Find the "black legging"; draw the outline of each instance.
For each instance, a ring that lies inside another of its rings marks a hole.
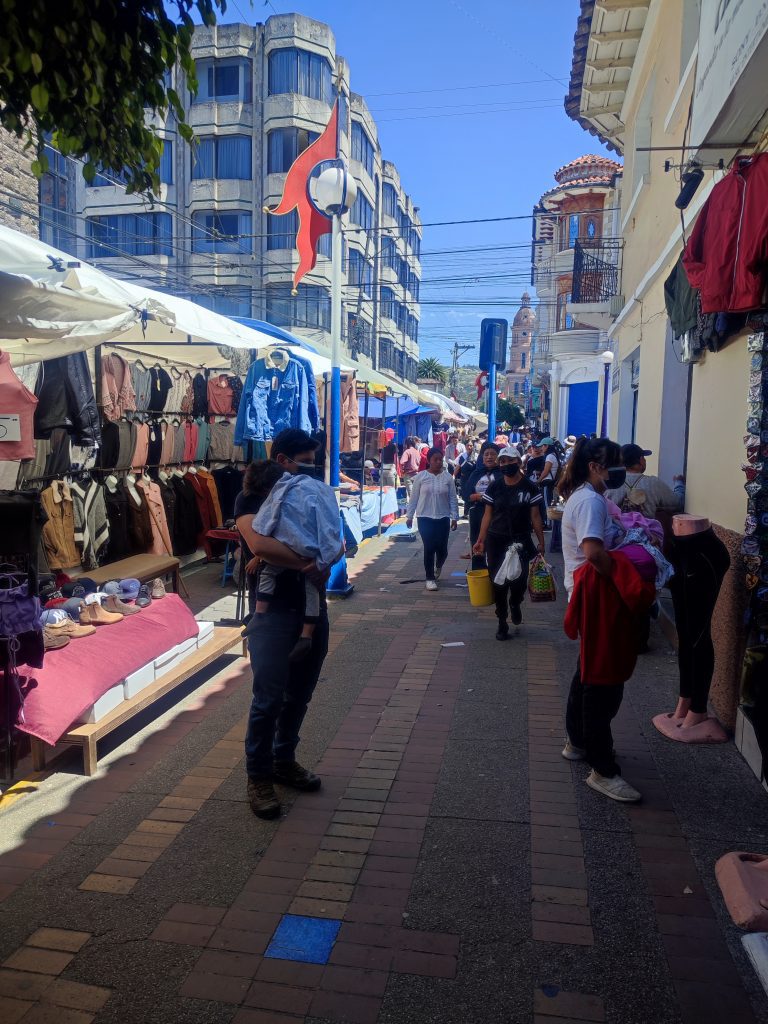
[[[711,621],[723,579],[730,565],[728,550],[711,528],[703,532],[675,538],[669,555],[676,571],[669,584],[673,600],[678,638],[679,696],[691,700],[690,710],[696,713],[706,713],[710,686],[714,669],[714,650],[711,635]]]
[[[469,510],[468,514],[470,547],[472,547],[479,537],[480,529],[485,509],[487,506],[484,502],[480,501],[479,502],[469,503]],[[471,567],[474,570],[480,570],[486,568],[486,559],[484,555],[476,555],[472,554]]]
[[[424,517],[418,517],[418,530],[423,542],[424,563],[426,580],[435,580],[435,570],[441,568],[447,558],[450,529],[450,518],[433,519]]]
[[[491,582],[499,570],[510,544],[517,542],[521,544],[520,558],[521,566],[520,576],[514,581],[508,581],[501,585],[493,584],[493,589],[496,607],[496,614],[500,621],[506,621],[508,613],[508,603],[510,608],[519,605],[523,602],[527,589],[528,571],[531,554],[531,539],[520,535],[511,539],[496,536],[488,533],[485,540],[485,554]]]

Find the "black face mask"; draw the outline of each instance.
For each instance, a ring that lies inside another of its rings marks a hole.
[[[317,477],[319,468],[313,464],[296,462],[296,461],[292,459],[290,460],[295,467],[295,471],[297,474],[306,475],[312,477]]]
[[[520,467],[518,463],[511,463],[513,464],[504,465],[501,469],[502,474],[509,477],[513,477],[517,475],[520,471]]]
[[[607,490],[614,490],[623,486],[626,481],[626,469],[623,467],[611,467],[608,471],[608,477],[605,483]]]

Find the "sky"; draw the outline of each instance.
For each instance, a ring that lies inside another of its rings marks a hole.
[[[566,115],[563,106],[571,68],[573,38],[580,6],[577,0],[393,0],[351,3],[347,0],[230,0],[223,21],[261,22],[274,13],[298,12],[331,25],[336,37],[337,52],[349,61],[351,88],[365,98],[378,126],[382,157],[395,163],[425,225],[435,222],[517,216],[520,220],[424,228],[421,298],[420,352],[448,364],[453,343],[477,345],[483,316],[513,318],[523,291],[530,288],[531,209],[542,193],[554,185],[553,171],[585,153],[606,153],[600,143]],[[460,357],[461,365],[477,365],[477,348]],[[444,254],[447,249],[482,248],[484,252]],[[488,281],[489,275],[507,275]]]

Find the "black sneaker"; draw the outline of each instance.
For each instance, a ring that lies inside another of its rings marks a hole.
[[[267,777],[255,778],[249,777],[247,785],[248,800],[252,811],[255,815],[263,819],[273,819],[279,816],[281,807],[271,780]]]
[[[517,605],[511,605],[511,620],[514,625],[520,625],[522,621],[522,614],[521,607],[518,603]]]
[[[304,768],[297,762],[280,762],[276,761],[273,766],[272,779],[284,785],[301,791],[308,792],[319,790],[322,784],[320,777]]]
[[[500,622],[497,631],[495,635],[497,640],[504,641],[508,639],[509,634],[509,630],[508,626],[506,622]]]
[[[144,608],[148,606],[152,603],[152,599],[150,587],[147,585],[142,585],[135,600],[136,607],[140,608]]]

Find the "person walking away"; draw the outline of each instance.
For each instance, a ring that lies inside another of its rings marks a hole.
[[[506,640],[509,634],[507,620],[508,608],[513,625],[522,623],[522,604],[526,591],[530,559],[537,552],[543,555],[545,548],[541,515],[542,495],[538,487],[525,479],[522,473],[521,455],[516,448],[510,446],[499,452],[498,463],[501,476],[492,480],[482,497],[484,512],[478,539],[473,547],[473,553],[479,556],[485,554],[493,586],[498,623],[497,640]],[[517,544],[522,573],[515,579],[497,585],[495,578],[511,544]],[[531,537],[532,530],[536,534],[538,545],[534,547]]]
[[[545,437],[540,441],[536,451],[537,456],[544,455],[544,461],[538,473],[537,482],[544,496],[543,515],[545,531],[551,529],[548,518],[547,510],[552,503],[554,494],[554,489],[560,469],[560,463],[555,448],[555,440],[551,437]]]
[[[621,487],[608,489],[605,496],[614,502],[624,512],[638,512],[650,519],[659,519],[658,512],[669,516],[682,510],[685,496],[685,488],[682,476],[675,477],[674,491],[658,477],[647,473],[646,457],[654,453],[650,450],[643,449],[636,444],[627,444],[621,447],[621,464],[626,468],[626,481]]]
[[[604,494],[621,486],[625,471],[620,465],[620,447],[609,439],[578,439],[559,486],[566,503],[562,523],[562,542],[566,589],[570,603],[566,619],[566,632],[573,637],[576,624],[581,636],[581,651],[570,687],[566,715],[566,742],[562,754],[567,760],[586,760],[592,770],[585,782],[595,791],[619,802],[637,802],[642,796],[622,778],[614,751],[611,724],[622,703],[624,683],[633,671],[637,653],[633,630],[653,599],[653,584],[645,583],[625,556],[608,552],[617,534]],[[599,658],[600,678],[590,678],[590,671]],[[590,665],[584,664],[584,652],[590,652]],[[574,596],[578,584],[578,601]]]
[[[414,437],[410,436],[405,438],[403,452],[400,458],[400,474],[403,480],[409,499],[411,494],[412,484],[419,471],[420,453],[417,446],[417,442]]]
[[[321,787],[321,779],[295,761],[301,727],[327,654],[329,633],[325,587],[330,572],[318,570],[313,560],[300,556],[276,538],[257,534],[253,528],[253,519],[262,502],[252,489],[256,468],[250,465],[245,473],[244,495],[239,496],[235,511],[237,527],[251,556],[247,569],[256,575],[252,590],[258,591],[258,576],[261,559],[289,570],[279,574],[268,610],[257,618],[248,637],[249,650],[253,672],[253,694],[245,737],[246,769],[248,781],[248,800],[253,813],[262,818],[276,818],[280,812],[280,803],[273,785],[275,781],[301,791],[315,791]],[[304,431],[291,428],[279,433],[272,442],[271,460],[287,473],[314,475],[317,442]],[[308,655],[300,661],[291,662],[290,655],[304,627],[306,580],[318,587],[320,598],[320,611]]]
[[[439,577],[448,552],[449,533],[458,527],[458,503],[455,485],[452,477],[445,468],[443,454],[438,448],[431,448],[428,453],[428,468],[414,479],[406,516],[407,527],[411,527],[415,516],[418,521],[418,529],[423,542],[426,585],[428,592],[437,590]]]
[[[501,475],[498,469],[498,448],[491,442],[486,442],[482,447],[479,463],[462,488],[462,496],[468,512],[470,545],[472,549],[479,538],[482,521],[486,507],[483,501],[483,497],[491,483]],[[471,569],[476,570],[486,568],[486,559],[484,554],[472,554]]]

